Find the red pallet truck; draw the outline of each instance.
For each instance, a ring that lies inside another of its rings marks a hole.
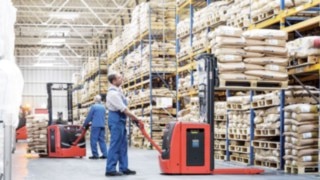
[[[52,111],[52,90],[61,91],[67,91],[68,118],[68,122],[72,122],[72,83],[47,83],[48,101],[48,106],[49,122],[47,130],[48,134],[47,139],[48,137],[47,145],[48,153],[48,157],[62,158],[77,157],[81,157],[86,156],[85,134],[88,127],[84,129],[80,126],[76,125],[68,125],[63,123],[65,123],[62,119],[62,113],[58,113],[58,120],[55,122],[53,122]]]
[[[207,123],[178,122],[178,121],[169,123],[164,131],[163,142],[162,148],[159,147],[150,137],[145,130],[143,122],[133,121],[134,124],[138,126],[142,133],[159,153],[159,161],[161,172],[164,174],[175,174],[179,175],[196,174],[214,174],[245,175],[262,174],[264,170],[253,168],[229,168],[219,169],[215,168],[214,155],[214,96],[213,98],[214,90],[214,86],[216,85],[215,74],[215,69],[214,64],[215,58],[209,54],[204,54],[199,57],[203,62],[198,71],[205,71],[206,76],[204,77],[206,82],[199,85],[200,113]]]

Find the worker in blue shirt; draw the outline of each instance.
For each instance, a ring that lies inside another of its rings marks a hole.
[[[91,124],[90,145],[91,145],[92,156],[89,157],[89,159],[106,159],[107,157],[107,147],[105,141],[105,126],[106,114],[106,110],[105,106],[101,103],[101,97],[102,96],[99,95],[95,96],[95,104],[91,106],[90,110],[85,121],[83,125],[84,129],[89,123],[89,122],[93,122]],[[99,157],[97,146],[97,142],[99,143],[100,149],[102,154],[103,155]]]
[[[129,111],[127,107],[127,101],[120,87],[122,83],[122,76],[116,72],[112,74],[108,75],[108,79],[110,86],[108,90],[107,99],[107,107],[109,111],[108,114],[108,125],[111,135],[110,145],[108,153],[108,157],[105,176],[110,176],[133,175],[137,173],[132,170],[128,169],[128,150],[127,135],[126,124],[127,116],[134,121],[142,121],[137,118],[134,114]],[[115,170],[117,165],[119,161],[119,171]]]

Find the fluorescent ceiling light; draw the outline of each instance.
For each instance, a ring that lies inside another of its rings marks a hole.
[[[45,32],[50,33],[66,33],[70,32],[70,29],[68,28],[49,28],[51,29],[46,29]]]
[[[39,67],[51,67],[54,65],[51,63],[36,63],[32,66]]]
[[[62,19],[66,19],[73,20],[79,17],[79,13],[71,12],[54,12],[49,14],[50,18]]]
[[[65,43],[66,41],[66,39],[62,38],[43,38],[42,40],[41,38],[41,43]]]

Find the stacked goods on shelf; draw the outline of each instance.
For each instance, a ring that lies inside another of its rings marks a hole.
[[[248,110],[250,106],[250,96],[241,93],[237,93],[236,96],[227,97],[227,106],[229,123],[228,134],[228,138],[230,143],[229,146],[229,150],[232,154],[230,156],[230,160],[233,161],[247,164],[249,163],[250,143],[250,113]]]
[[[215,143],[215,159],[226,160],[226,132],[227,112],[227,104],[225,101],[221,101],[219,102],[215,102],[215,107],[214,122],[215,140],[214,145]]]
[[[111,64],[109,68],[110,72],[110,73],[115,72],[119,72],[117,73],[123,72],[122,59],[122,57],[118,57],[120,58],[117,58],[115,62]]]
[[[320,36],[312,36],[308,37],[305,37],[301,38],[288,42],[286,46],[288,50],[288,54],[290,59],[288,68],[297,68],[318,63],[319,63],[320,51]],[[299,68],[298,71],[295,72],[299,72]]]
[[[171,2],[167,0],[167,1],[163,2],[143,3],[140,4],[141,7],[140,12],[140,33],[142,34],[147,31],[148,31],[150,27],[151,25],[151,29],[157,30],[170,29],[175,29],[175,13],[172,8],[173,6],[174,8],[174,3]]]
[[[148,31],[154,35],[157,34],[161,34],[165,31],[171,31],[175,29],[175,16],[174,9],[172,9],[172,2],[164,2],[158,3],[160,2],[148,3],[142,3],[134,8],[131,21],[129,24],[125,25],[124,31],[122,32],[120,36],[116,37],[112,42],[108,49],[107,54],[111,58],[118,55],[128,46],[137,40],[140,35],[145,35],[144,32]]]
[[[174,108],[170,107],[164,108],[157,108],[158,98],[164,97],[173,98],[175,95],[175,91],[171,91],[166,88],[160,88],[158,89],[152,89],[153,93],[153,98],[154,99],[150,100],[150,90],[148,89],[143,90],[139,90],[134,93],[128,92],[129,96],[128,95],[129,103],[129,108],[134,110],[135,114],[139,116],[143,116],[145,123],[145,128],[147,132],[152,133],[153,140],[159,145],[161,146],[163,132],[162,132],[166,125],[168,123],[172,120],[176,113]],[[138,141],[138,144],[140,144],[142,140],[141,139],[141,134],[135,133],[132,139],[135,144]],[[145,147],[150,147],[150,144],[145,142],[143,145]],[[151,109],[150,103],[153,104]],[[152,125],[152,132],[151,131],[151,123]],[[150,116],[150,115],[152,115],[152,120]],[[133,145],[138,146],[137,144]]]
[[[319,116],[319,105],[314,105],[310,103],[310,101],[304,99],[303,97],[307,97],[310,95],[301,87],[296,87],[291,87],[291,90],[285,93],[294,96],[292,97],[299,96],[301,97],[298,102],[289,102],[293,104],[288,105],[284,108],[285,114],[285,125],[284,129],[285,143],[285,154],[284,158],[286,162],[285,171],[288,173],[300,174],[311,173],[318,173],[318,140],[319,134],[318,130],[319,124],[318,120]],[[319,99],[319,90],[313,87],[306,87]],[[313,102],[317,104],[319,103]]]
[[[72,94],[72,102],[73,110],[72,115],[73,113],[73,119],[75,120],[79,120],[78,108],[78,104],[81,104],[81,74],[79,73],[74,73],[72,76],[73,89]]]
[[[177,115],[179,121],[196,122],[200,122],[200,117],[199,110],[200,106],[199,105],[199,98],[197,97],[192,97],[188,98],[184,98],[184,103],[185,108],[184,109],[179,111]]]
[[[178,84],[179,89],[178,89],[181,96],[185,96],[186,95],[192,91],[196,91],[197,93],[198,89],[198,74],[197,72],[193,72],[193,84],[190,82],[192,82],[191,79],[191,75],[189,74],[185,75],[185,77],[180,77],[179,80],[179,86]]]
[[[276,91],[271,93],[263,94],[253,96],[251,104],[251,108],[254,109],[255,115],[254,124],[255,122],[255,128],[254,135],[255,139],[253,142],[255,156],[254,164],[257,166],[262,166],[266,167],[280,169],[280,144],[279,140],[280,136],[280,111],[279,113],[280,97]]]
[[[228,10],[226,14],[227,18],[227,25],[229,26],[233,26],[242,28],[243,27],[247,27],[251,24],[255,24],[275,16],[280,12],[280,4],[281,2],[277,0],[236,0],[228,6]],[[285,0],[285,7],[288,8],[300,5],[309,1],[305,0]]]
[[[287,69],[288,61],[286,45],[286,40],[288,39],[288,35],[286,31],[276,30],[259,29],[257,30],[250,30],[243,33],[243,35],[246,39],[246,47],[244,48],[246,52],[246,57],[244,60],[246,67],[251,66],[253,68],[246,68],[245,74],[251,76],[261,79],[263,83],[267,83],[268,81],[273,82],[279,87],[284,88],[288,87],[288,76]]]
[[[250,14],[250,6],[251,0],[235,0],[233,4],[232,2],[228,7],[228,10],[226,14],[227,24],[228,26],[243,27],[248,27],[250,24],[249,16]]]
[[[208,27],[214,26],[215,24],[226,21],[225,16],[227,9],[228,2],[224,1],[220,1],[216,2],[213,2],[211,3],[207,6],[196,12],[193,19],[194,23],[193,28],[193,32],[198,32]]]
[[[101,94],[106,94],[108,89],[108,81],[106,73],[105,75],[96,76],[93,82],[94,95]]]
[[[122,35],[115,37],[112,41],[112,42],[108,47],[107,51],[107,55],[110,59],[111,58],[117,55],[117,54],[124,46],[123,47]]]
[[[286,88],[288,81],[288,74],[286,70],[287,62],[288,62],[287,53],[285,46],[287,37],[287,33],[279,30],[252,30],[242,33],[242,30],[238,28],[223,26],[219,26],[213,33],[214,36],[211,42],[213,52],[217,58],[218,62],[220,85],[221,87],[232,86],[238,86],[240,82],[250,82],[246,84],[239,85],[241,86],[256,87],[264,87],[273,86]],[[265,81],[258,81],[263,80]]]
[[[133,147],[140,148],[144,148],[144,144],[146,140],[145,139],[142,133],[138,127],[134,126],[133,125],[131,139],[131,144]],[[149,117],[140,117],[140,118],[143,122],[143,123],[147,124],[147,123],[149,119]],[[134,111],[137,116],[137,113],[135,112],[140,111],[141,113],[142,109],[137,109]],[[147,132],[149,132],[148,130]]]
[[[44,115],[31,115],[27,116],[27,124],[26,124],[28,136],[27,143],[28,146],[27,151],[29,153],[33,152],[32,151],[41,155],[47,155],[47,133],[48,119],[48,115],[46,114]]]

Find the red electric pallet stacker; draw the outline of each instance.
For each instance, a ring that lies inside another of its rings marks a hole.
[[[81,157],[86,156],[85,134],[88,127],[85,128],[85,129],[78,125],[68,125],[62,120],[63,116],[62,112],[58,113],[58,120],[54,123],[52,115],[53,114],[52,107],[52,90],[61,91],[67,91],[68,120],[69,124],[73,122],[72,111],[72,83],[47,83],[48,101],[48,107],[49,121],[47,131],[48,133],[47,137],[48,139],[47,143],[48,157],[62,158],[73,157]]]
[[[168,123],[164,132],[162,149],[153,141],[144,128],[144,124],[140,121],[133,121],[134,124],[138,126],[142,133],[159,153],[159,161],[161,172],[164,174],[175,174],[179,175],[196,174],[227,174],[231,175],[235,174],[240,175],[247,175],[260,174],[264,173],[264,170],[253,168],[215,168],[214,155],[214,99],[213,95],[215,90],[216,82],[216,65],[215,58],[210,54],[203,54],[197,58],[198,60],[198,72],[202,72],[203,77],[202,82],[199,82],[200,115],[206,123],[184,122],[177,121]]]

